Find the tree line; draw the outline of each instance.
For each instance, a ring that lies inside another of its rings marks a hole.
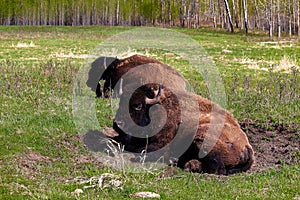
[[[198,28],[202,26],[211,26],[215,28],[220,28],[227,29],[232,32],[242,29],[247,33],[249,29],[264,30],[268,30],[270,37],[276,36],[280,38],[283,32],[290,36],[295,35],[300,36],[299,14],[300,0],[1,0],[0,7],[0,25],[51,25],[62,26],[66,25],[75,26],[82,25],[139,26],[161,26],[166,27],[177,26],[189,28]]]

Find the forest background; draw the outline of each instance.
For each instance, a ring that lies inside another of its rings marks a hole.
[[[260,30],[267,31],[270,37],[286,35],[290,36],[295,35],[300,36],[299,15],[300,0],[1,0],[0,7],[0,25],[50,25],[63,26],[67,25],[71,26],[88,25],[133,26],[149,26],[170,27],[177,26],[191,28],[198,28],[202,26],[210,26],[214,28],[227,29],[232,32],[236,32],[242,30],[246,33],[250,30]]]

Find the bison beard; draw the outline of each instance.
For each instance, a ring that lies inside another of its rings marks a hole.
[[[170,158],[174,156],[173,152],[176,148],[180,148],[191,134],[189,130],[191,129],[189,121],[182,121],[182,114],[181,109],[185,109],[189,111],[189,117],[193,119],[193,112],[197,109],[200,111],[200,116],[196,116],[199,121],[196,132],[192,137],[192,141],[182,155],[177,156],[177,166],[184,169],[194,172],[205,173],[228,174],[247,171],[252,165],[254,161],[254,153],[246,135],[241,129],[236,119],[225,110],[208,100],[200,96],[179,90],[180,99],[187,103],[180,103],[175,94],[165,87],[161,88],[156,84],[147,84],[135,90],[129,102],[129,112],[132,119],[138,126],[147,126],[151,121],[149,114],[149,110],[156,104],[160,105],[165,109],[167,116],[167,122],[157,134],[148,138],[141,138],[132,136],[123,131],[126,124],[122,123],[122,119],[124,111],[123,109],[128,109],[121,106],[122,102],[122,95],[120,101],[120,106],[114,122],[114,128],[119,134],[115,140],[125,145],[125,150],[138,153],[144,150],[148,152],[156,152],[170,143],[168,154],[163,156]],[[213,117],[224,117],[224,124],[220,135],[212,149],[205,157],[199,159],[199,151],[202,145]],[[183,126],[185,131],[179,135],[180,139],[174,142],[173,140],[180,126]],[[189,101],[192,99],[198,102],[198,108],[190,108]],[[153,109],[151,117],[160,117],[161,114],[159,109]],[[212,107],[215,106],[219,109],[217,113],[212,114]],[[126,132],[130,132],[131,128],[127,127]]]

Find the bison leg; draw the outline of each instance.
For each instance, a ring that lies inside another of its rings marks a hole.
[[[198,172],[198,173],[202,172],[202,164],[199,160],[195,159],[189,161],[184,165],[184,169],[185,171],[194,172]]]
[[[201,160],[203,164],[203,172],[207,173],[211,173],[218,174],[226,175],[227,173],[224,163],[220,155],[216,153],[209,153],[208,155]]]

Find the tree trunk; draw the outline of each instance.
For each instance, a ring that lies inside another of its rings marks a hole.
[[[183,29],[185,26],[185,18],[184,14],[186,13],[183,13],[184,4],[183,1],[185,2],[185,0],[180,0],[180,6],[179,4],[180,10],[179,8],[180,20],[180,25]]]
[[[258,1],[254,0],[254,27],[258,29],[260,29],[260,25],[259,21],[260,17],[258,11],[257,2]]]
[[[273,36],[273,4],[272,0],[270,0],[269,5],[269,17],[268,21],[269,23],[269,37],[272,38]]]
[[[195,0],[192,0],[191,7],[191,11],[192,23],[192,27],[195,28],[196,28],[196,13],[195,10],[196,9],[195,5],[196,7]]]
[[[224,0],[226,10],[229,23],[230,29],[230,30],[233,34],[234,30],[232,22],[232,19],[230,11],[230,6],[229,8],[228,0]]]
[[[280,0],[277,0],[277,35],[279,39],[281,36],[281,26],[280,11]]]
[[[75,23],[76,26],[80,25],[80,7],[79,2],[77,6],[77,11],[76,24]]]
[[[163,0],[160,0],[160,8],[159,6],[160,10],[160,24],[163,24]]]
[[[90,18],[91,22],[91,25],[94,25],[95,23],[95,2],[92,0],[91,7],[92,5],[91,10],[91,20]]]
[[[290,0],[288,0],[288,17],[289,23],[288,21],[289,27],[288,26],[289,33],[290,38],[292,35],[292,24],[291,9],[291,5]]]
[[[190,10],[191,6],[189,3],[187,11],[187,28],[190,28],[191,26],[191,17],[189,16],[191,16],[190,12],[191,8]]]
[[[244,23],[246,34],[248,34],[248,15],[247,8],[247,4],[246,0],[243,0],[243,4],[244,14]]]
[[[297,9],[297,21],[298,33],[298,37],[300,37],[300,1],[298,0]]]
[[[115,14],[116,15],[115,18],[115,25],[119,25],[119,16],[120,4],[119,0],[117,0],[117,2]]]
[[[233,9],[235,24],[236,28],[239,28],[239,23],[238,16],[236,8],[235,0],[232,0]]]
[[[168,0],[167,3],[167,24],[170,28],[171,24],[171,19],[172,21],[171,16],[171,0]]]
[[[104,20],[104,25],[108,25],[108,21],[109,9],[108,2],[110,1],[107,0],[105,6],[105,12],[102,13],[104,13],[103,22]]]
[[[153,2],[152,1],[154,0],[151,0],[151,12],[152,20],[152,24],[155,25],[157,19],[156,16],[153,11]],[[154,4],[154,8],[155,6],[157,4]]]
[[[42,13],[43,5],[41,0],[40,2],[39,15],[38,13],[39,17],[38,15],[39,20],[38,21],[38,25],[41,25],[42,23]]]
[[[215,4],[213,0],[210,0],[212,12],[213,18],[213,26],[216,30],[217,26],[217,21],[215,9]]]
[[[199,28],[201,24],[200,25],[201,21],[201,1],[198,1],[198,5],[197,18],[197,24]]]
[[[223,10],[221,6],[221,2],[222,1],[218,0],[218,4],[219,16],[219,23],[220,23],[222,28],[226,28],[224,27],[223,16],[223,11],[222,13]]]
[[[186,0],[183,0],[184,4],[183,7],[185,8],[183,9],[184,11],[183,17],[184,21],[185,22],[187,18],[187,7],[186,2],[187,4]],[[188,22],[187,23],[188,25]]]
[[[293,0],[293,7],[292,5],[293,9],[293,33],[295,36],[296,30],[296,9],[297,11],[296,6],[296,0]]]
[[[183,4],[180,4],[179,7],[179,16],[180,26],[183,27],[184,27],[183,24],[183,19],[182,6],[181,5]],[[182,0],[181,1],[182,3]]]

